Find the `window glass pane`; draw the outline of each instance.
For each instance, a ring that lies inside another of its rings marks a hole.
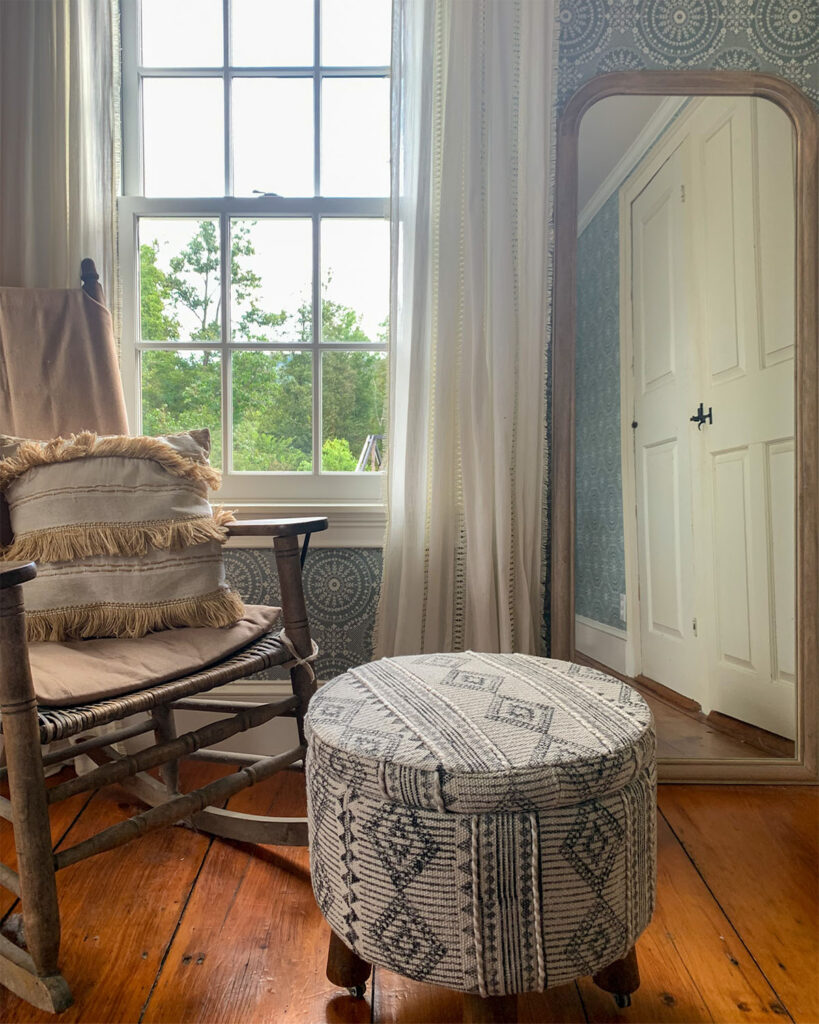
[[[211,464],[218,468],[222,466],[221,403],[221,357],[217,351],[178,351],[152,350],[141,352],[141,400],[143,433],[151,436],[207,427],[211,435]]]
[[[322,64],[332,66],[382,66],[390,64],[391,46],[391,0],[322,0]]]
[[[254,351],[234,351],[232,360],[233,428],[233,468],[237,471],[259,471],[310,472],[312,468],[312,356],[310,352]]]
[[[326,196],[387,196],[389,192],[389,163],[390,153],[389,124],[390,85],[388,79],[341,78],[324,80],[322,86],[322,128],[321,193]]]
[[[232,0],[232,22],[231,43],[233,64],[240,66],[297,66],[312,65],[314,48],[314,5],[313,0]]]
[[[141,218],[139,222],[140,302],[141,339],[145,341],[219,341],[221,337],[221,299],[219,225],[216,219],[197,220],[192,218],[164,219]]]
[[[256,191],[276,193],[283,196],[312,196],[314,192],[313,169],[313,85],[311,79],[238,78],[233,81],[233,100],[234,194],[249,195]]]
[[[142,65],[152,67],[202,67],[223,66],[223,27],[222,0],[141,0]]]
[[[370,471],[379,469],[384,452],[386,375],[387,362],[385,353],[360,351],[356,352],[324,352],[322,356],[322,468],[323,472],[354,471],[360,464],[362,469]]]
[[[321,221],[322,326],[322,342],[356,342],[387,343],[388,334],[390,257],[389,250],[389,222],[382,219],[347,219],[326,218]]]
[[[244,218],[231,221],[231,315],[232,335],[235,342],[266,342],[310,344],[312,340],[312,225],[309,219],[271,219],[253,220]]]
[[[148,78],[143,80],[144,187],[146,196],[211,196],[224,194],[223,88],[221,80],[193,79]]]

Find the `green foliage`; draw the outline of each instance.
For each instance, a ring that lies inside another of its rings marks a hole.
[[[357,461],[350,448],[349,442],[343,438],[327,438],[322,447],[322,467],[325,472],[352,471],[356,469]]]
[[[306,351],[284,352],[270,349],[236,351],[232,358],[233,466],[238,471],[312,471],[312,354]],[[216,221],[203,220],[183,251],[170,259],[168,273],[157,265],[159,246],[156,241],[140,247],[142,336],[145,340],[218,342],[221,336],[219,241]],[[382,353],[364,352],[325,352],[322,378],[323,422],[322,468],[326,471],[353,471],[368,433],[383,433],[386,361]],[[211,429],[214,464],[221,464],[221,366],[219,354],[205,349],[201,352],[144,352],[142,375],[143,428],[148,435],[205,426]],[[243,263],[255,254],[250,233],[255,221],[234,222],[231,251],[232,312],[234,340],[248,342],[276,341],[278,328],[287,325],[288,313],[266,311],[259,306],[260,277]],[[324,341],[369,342],[358,313],[351,308],[324,298],[322,302],[322,336]],[[293,328],[286,335],[308,345],[312,338],[312,305],[306,300],[293,316]]]

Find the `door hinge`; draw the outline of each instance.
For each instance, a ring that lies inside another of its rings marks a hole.
[[[698,635],[697,630],[697,620],[695,617],[692,621],[692,627],[694,635],[696,636]]]
[[[686,192],[685,185],[681,183],[680,188],[680,197],[681,203],[686,203]]]

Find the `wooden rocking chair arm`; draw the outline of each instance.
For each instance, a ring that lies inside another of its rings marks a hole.
[[[258,519],[236,521],[227,525],[229,537],[240,536],[257,536],[280,537],[295,536],[323,531],[328,528],[328,521],[326,517],[306,518]]]
[[[32,562],[0,562],[0,589],[4,589],[16,586],[26,582],[34,578],[37,573],[36,564]]]

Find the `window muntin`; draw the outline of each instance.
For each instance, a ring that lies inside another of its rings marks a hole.
[[[384,64],[323,64],[321,50],[340,14],[331,0],[218,0],[222,28],[203,18],[176,63],[161,64],[170,54],[144,34],[159,32],[161,6],[178,22],[189,0],[123,0],[124,196],[120,209],[123,286],[123,372],[133,429],[155,432],[204,425],[211,428],[215,461],[223,463],[225,496],[234,500],[380,500],[380,486],[374,473],[383,450],[389,294],[389,0],[357,0],[349,5],[350,23],[370,17],[372,23],[356,42],[362,60],[369,54]],[[218,36],[222,63],[214,62],[212,36]],[[262,40],[277,27],[274,44],[266,51]],[[152,63],[140,63],[140,15],[143,53]]]

